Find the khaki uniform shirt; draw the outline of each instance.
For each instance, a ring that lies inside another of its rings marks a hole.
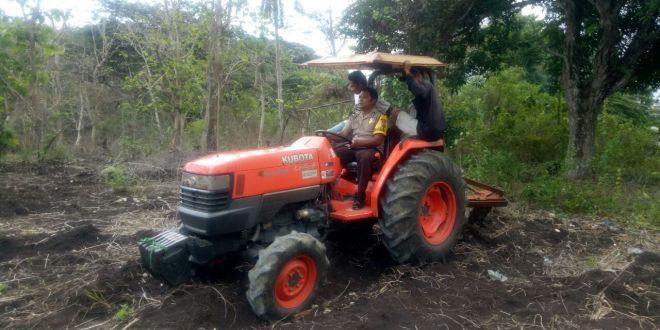
[[[377,134],[386,135],[388,127],[388,116],[378,111],[374,108],[368,114],[361,111],[352,114],[342,132],[351,137],[371,137]],[[383,144],[377,147],[382,153],[383,150]]]

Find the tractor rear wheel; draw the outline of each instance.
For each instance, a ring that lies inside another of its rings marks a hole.
[[[246,294],[249,303],[257,316],[266,320],[279,320],[302,311],[310,306],[316,295],[320,284],[324,281],[329,263],[325,253],[325,246],[318,240],[309,234],[295,232],[276,238],[274,242],[266,248],[260,251],[257,263],[248,273],[249,282],[249,288]]]
[[[380,220],[384,243],[393,258],[399,263],[416,262],[445,261],[446,257],[451,253],[459,238],[463,227],[466,221],[465,216],[466,199],[465,194],[465,184],[459,168],[447,157],[438,151],[426,150],[412,156],[398,169],[387,183],[387,189],[380,202],[382,212]]]

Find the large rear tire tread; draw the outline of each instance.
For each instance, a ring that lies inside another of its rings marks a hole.
[[[259,318],[270,321],[283,319],[300,312],[309,307],[314,300],[320,286],[324,281],[329,265],[329,261],[326,255],[326,248],[319,240],[308,234],[295,232],[276,238],[274,242],[259,252],[258,261],[248,274],[249,282],[249,288],[246,294],[247,299],[254,312]],[[288,261],[299,256],[307,256],[312,258],[316,265],[317,274],[315,286],[304,302],[293,308],[282,308],[277,302],[275,296],[275,284],[279,273]]]
[[[439,151],[426,150],[412,156],[402,165],[398,167],[394,175],[387,183],[387,188],[380,200],[380,204],[382,212],[380,219],[384,243],[393,259],[400,263],[429,262],[440,260],[444,261],[452,252],[461,234],[462,229],[466,222],[465,214],[466,200],[465,193],[466,185],[462,177],[461,169]],[[419,223],[420,203],[428,187],[439,181],[445,182],[453,189],[456,202],[455,222],[449,237],[443,242],[437,245],[432,245],[425,240]]]

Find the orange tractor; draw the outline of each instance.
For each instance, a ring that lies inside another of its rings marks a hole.
[[[142,240],[139,245],[144,264],[151,273],[173,285],[189,281],[194,265],[208,265],[230,253],[240,252],[257,258],[254,267],[248,272],[249,284],[246,297],[253,310],[262,319],[275,320],[300,312],[310,306],[329,268],[329,262],[322,239],[335,222],[352,223],[377,220],[382,232],[382,240],[394,260],[401,263],[443,260],[449,255],[459,238],[470,207],[473,214],[485,214],[490,208],[507,205],[501,190],[461,177],[461,171],[443,152],[445,145],[443,140],[427,142],[414,138],[399,140],[393,132],[388,132],[382,165],[375,173],[367,188],[365,207],[357,210],[352,209],[352,197],[357,190],[353,163],[343,168],[328,138],[329,131],[317,131],[317,136],[302,137],[288,146],[213,154],[186,164],[183,169],[178,213],[181,220],[180,227]],[[371,53],[343,58],[326,58],[305,63],[309,67],[373,69],[370,82],[378,75],[398,73],[405,60],[409,60],[413,66],[427,70],[443,64],[429,57]]]

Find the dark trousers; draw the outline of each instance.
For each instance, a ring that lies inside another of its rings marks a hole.
[[[341,162],[344,167],[351,162],[357,162],[357,168],[358,190],[357,192],[361,194],[366,192],[367,185],[372,175],[373,169],[379,165],[380,161],[380,152],[377,148],[355,149],[351,149],[345,146],[335,147],[335,152],[341,160]]]

